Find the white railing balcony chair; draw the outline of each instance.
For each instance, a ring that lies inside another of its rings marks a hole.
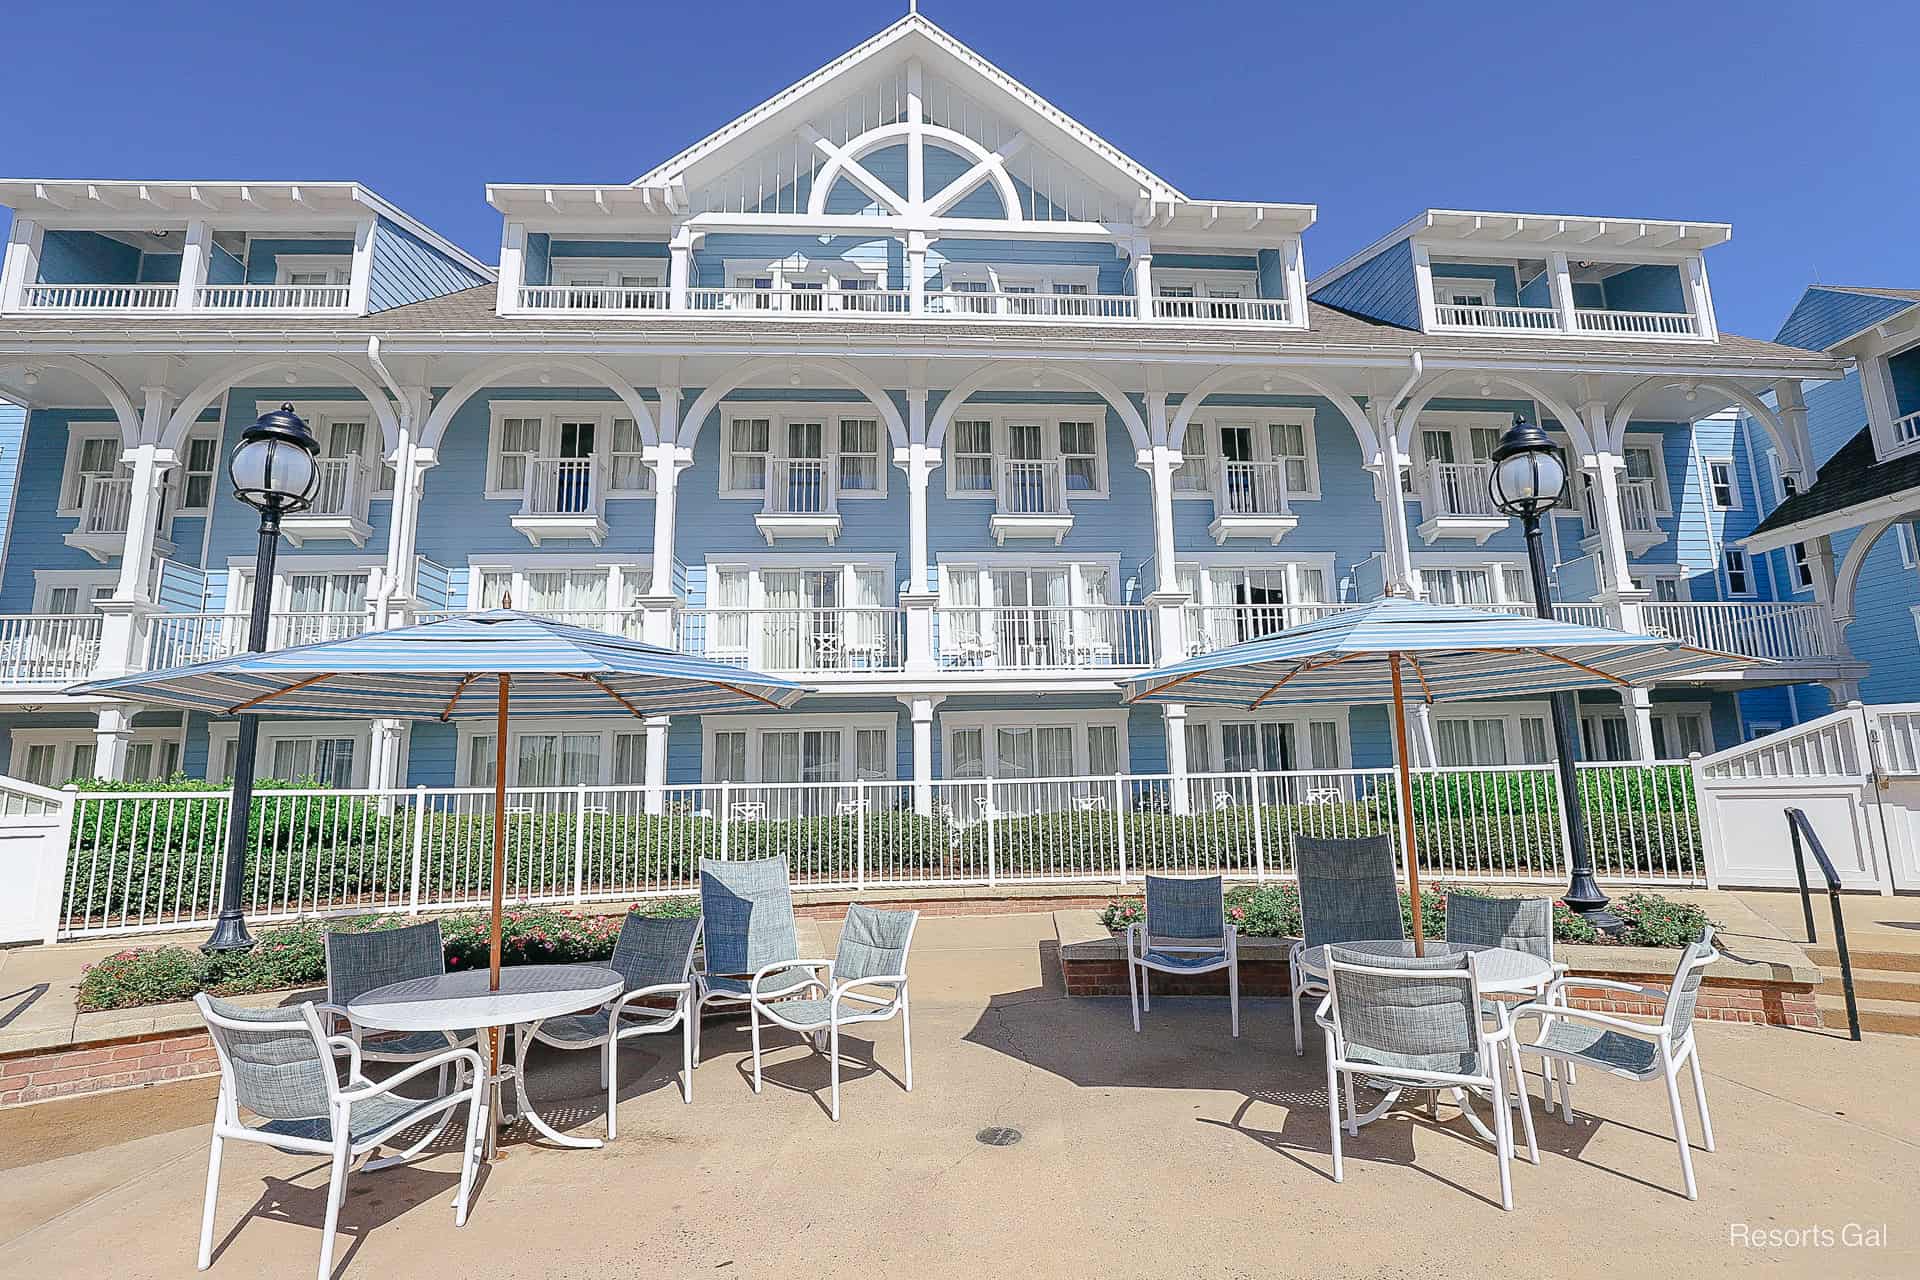
[[[1305,996],[1325,996],[1327,987],[1305,971],[1305,952],[1315,947],[1353,942],[1401,939],[1405,937],[1392,838],[1386,835],[1346,839],[1295,836],[1294,859],[1299,888],[1303,936],[1289,951],[1290,1001],[1296,1056],[1305,1054],[1300,1000]]]
[[[754,996],[796,993],[814,979],[811,971],[801,963],[792,901],[787,857],[744,860],[700,859],[703,943],[694,976],[692,1061],[697,1068],[701,1050],[700,1014],[708,1004],[748,1004]],[[762,803],[757,816],[767,816]]]
[[[1453,1090],[1476,1129],[1480,1127],[1466,1098],[1470,1090],[1490,1094],[1502,1208],[1513,1209],[1510,1162],[1514,1151],[1507,1071],[1513,1071],[1532,1163],[1539,1163],[1531,1112],[1525,1105],[1519,1057],[1513,1050],[1513,1029],[1504,1006],[1496,1005],[1496,1025],[1490,1030],[1480,1012],[1487,1003],[1481,992],[1474,954],[1391,958],[1332,946],[1327,954],[1327,994],[1315,1016],[1325,1035],[1330,1139],[1334,1182],[1344,1181],[1341,1128],[1356,1136],[1361,1119],[1354,1100],[1356,1075],[1378,1087],[1424,1091]]]
[[[1549,1111],[1554,1103],[1552,1091],[1557,1085],[1565,1122],[1572,1124],[1572,1069],[1576,1064],[1625,1079],[1643,1082],[1660,1079],[1665,1087],[1688,1200],[1698,1197],[1678,1082],[1681,1066],[1690,1068],[1696,1104],[1699,1110],[1704,1148],[1711,1153],[1715,1148],[1694,1027],[1694,1014],[1706,969],[1719,958],[1710,927],[1682,953],[1670,987],[1664,988],[1575,976],[1557,978],[1544,999],[1521,1007],[1515,1015],[1539,1018],[1538,1035],[1517,1041],[1517,1052],[1539,1054],[1543,1061],[1543,1086]],[[1635,1022],[1623,1016],[1567,1007],[1568,991],[1615,992],[1661,1004],[1663,1013],[1657,1022]],[[1568,1068],[1557,1081],[1545,1066],[1554,1061]]]
[[[783,981],[783,962],[776,961],[755,974],[750,986],[750,1015],[753,1061],[753,1086],[756,1093],[762,1091],[761,1019],[804,1035],[818,1051],[823,1035],[830,1068],[830,1118],[837,1122],[840,1112],[841,1028],[900,1017],[902,1025],[904,1069],[901,1079],[904,1091],[912,1091],[911,1039],[907,968],[911,941],[918,917],[918,911],[886,911],[854,903],[848,909],[835,959],[805,959],[795,962],[810,971],[806,984],[797,991]],[[773,981],[773,989],[763,989],[763,976]]]
[[[1145,884],[1145,920],[1129,925],[1124,936],[1134,1031],[1139,1032],[1141,1008],[1151,1009],[1149,973],[1200,974],[1226,970],[1232,1037],[1239,1037],[1239,980],[1236,931],[1226,920],[1222,877],[1189,878],[1147,875]]]
[[[351,1164],[409,1130],[423,1126],[425,1135],[393,1157],[366,1165],[369,1170],[413,1160],[433,1144],[461,1105],[468,1107],[460,1181],[455,1204],[455,1226],[465,1225],[486,1117],[485,1068],[476,1049],[450,1047],[376,1083],[363,1076],[360,1046],[349,1036],[328,1036],[313,1004],[257,1010],[202,995],[194,996],[216,1050],[221,1080],[215,1114],[197,1264],[202,1271],[211,1264],[214,1218],[223,1148],[227,1140],[258,1143],[288,1154],[330,1156],[331,1165],[318,1268],[319,1280],[331,1278],[335,1231]],[[403,1096],[397,1090],[431,1071],[443,1075],[453,1067],[463,1083],[453,1091],[422,1098]],[[341,1080],[334,1055],[347,1056],[346,1080]],[[258,1125],[241,1122],[241,1107],[260,1119]],[[439,1115],[439,1125],[422,1125]]]
[[[693,962],[702,924],[699,918],[649,918],[630,912],[624,921],[609,966],[622,976],[626,989],[621,996],[598,1010],[548,1019],[536,1025],[531,1036],[517,1034],[516,1063],[522,1080],[528,1051],[534,1041],[562,1050],[601,1050],[601,1083],[607,1094],[607,1139],[616,1137],[618,1051],[621,1042],[635,1037],[681,1031],[683,1101],[691,1103],[693,1064]]]
[[[407,1065],[444,1056],[450,1048],[478,1046],[478,1031],[378,1033],[369,1038],[350,1020],[349,1003],[383,986],[419,978],[443,976],[446,972],[443,934],[439,921],[428,921],[417,925],[347,932],[329,930],[323,939],[327,978],[327,1002],[316,1007],[330,1034],[342,1032],[358,1046],[362,1061]],[[447,1088],[446,1071],[443,1066],[437,1084],[441,1091]]]

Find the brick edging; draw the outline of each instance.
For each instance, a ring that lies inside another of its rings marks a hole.
[[[216,1074],[219,1064],[206,1030],[196,1028],[145,1034],[89,1044],[83,1047],[49,1050],[31,1049],[0,1056],[0,1108]]]

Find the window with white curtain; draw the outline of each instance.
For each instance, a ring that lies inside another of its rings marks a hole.
[[[1063,421],[1058,424],[1058,443],[1068,491],[1075,493],[1094,493],[1103,489],[1100,466],[1096,424],[1091,421]]]
[[[1532,599],[1531,581],[1524,565],[1496,562],[1471,565],[1417,565],[1416,570],[1427,598],[1431,603],[1470,606],[1530,605]]]
[[[1055,417],[1041,416],[1030,407],[1009,417],[956,419],[948,429],[948,496],[991,496],[995,493],[996,459],[1058,463],[1066,491],[1082,497],[1105,497],[1107,492],[1104,412],[1090,410]]]
[[[879,419],[867,416],[833,417],[814,409],[759,411],[753,416],[729,416],[723,422],[725,446],[721,492],[722,497],[747,498],[764,496],[776,460],[818,461],[822,467],[808,470],[813,479],[794,483],[819,484],[818,472],[826,468],[838,495],[853,498],[881,496],[887,487],[884,460],[885,435]]]
[[[1672,514],[1669,489],[1667,484],[1661,442],[1656,438],[1643,438],[1637,441],[1629,436],[1622,450],[1626,481],[1647,481],[1651,489],[1654,514],[1667,517]]]
[[[497,446],[492,457],[493,474],[488,483],[488,490],[509,494],[520,493],[525,490],[533,459],[539,456],[543,426],[541,419],[528,417],[507,417],[500,420],[496,433]]]
[[[1192,620],[1198,632],[1194,638],[1216,649],[1273,634],[1315,619],[1329,600],[1328,566],[1306,562],[1266,561],[1259,564],[1177,563],[1175,578],[1197,608]]]
[[[1275,772],[1340,769],[1347,765],[1344,717],[1292,713],[1284,715],[1221,715],[1189,720],[1186,736],[1189,772]]]
[[[859,780],[890,780],[895,776],[894,717],[882,714],[858,713],[839,716],[726,717],[726,725],[706,730],[703,775],[708,783],[849,783]]]
[[[1443,767],[1491,767],[1512,764],[1540,764],[1553,759],[1545,714],[1530,712],[1504,712],[1497,714],[1450,713],[1433,716],[1433,728],[1436,752]]]
[[[518,787],[611,786],[642,785],[645,781],[648,736],[642,727],[624,727],[633,721],[614,723],[525,728],[512,731],[509,738],[508,785]],[[465,739],[463,754],[465,786],[492,786],[495,778],[495,739],[491,733],[477,733]]]
[[[215,488],[215,479],[220,467],[220,441],[217,435],[197,434],[188,439],[183,461],[180,511],[204,512],[210,508]]]
[[[887,611],[892,605],[892,570],[879,564],[844,564],[809,566],[708,565],[707,648],[709,656],[743,660],[746,665],[764,670],[800,670],[820,666],[837,667],[863,654],[890,660],[898,640]]]
[[[1127,752],[1123,718],[1105,713],[1084,712],[1072,719],[1025,716],[1017,718],[990,713],[963,712],[943,716],[945,776],[952,778],[1024,779],[1110,775],[1122,771]]]
[[[509,598],[514,608],[574,622],[579,625],[610,630],[637,638],[639,634],[638,600],[648,593],[651,583],[651,565],[640,563],[558,565],[548,561],[544,567],[532,564],[524,566],[474,565],[469,570],[468,609],[474,611],[500,608]]]
[[[355,740],[347,737],[303,737],[278,737],[270,742],[268,773],[274,779],[287,782],[312,782],[324,787],[345,788],[352,786]]]
[[[90,480],[130,475],[130,470],[121,465],[122,444],[118,434],[89,434],[70,437],[61,493],[60,506],[63,514],[76,514],[81,506],[86,487]]]
[[[624,405],[611,402],[556,403],[495,401],[490,431],[487,497],[500,499],[522,496],[535,459],[548,458],[592,459],[608,497],[632,499],[653,494],[653,474],[646,462],[640,428]],[[391,488],[391,468],[384,469],[381,489]]]
[[[1211,464],[1208,451],[1209,427],[1198,423],[1190,423],[1183,434],[1181,445],[1182,462],[1173,475],[1172,489],[1175,494],[1204,494],[1210,492],[1212,480]]]
[[[771,420],[764,418],[734,418],[728,424],[725,489],[735,492],[760,494],[766,489],[771,442]]]
[[[993,469],[993,422],[985,420],[955,420],[950,428],[950,492],[991,494],[994,488]]]
[[[871,418],[842,418],[839,422],[839,457],[838,488],[841,493],[872,493],[880,490],[882,471],[880,422]]]
[[[608,480],[609,496],[653,492],[654,472],[645,459],[643,443],[637,423],[630,417],[614,417],[611,423]]]

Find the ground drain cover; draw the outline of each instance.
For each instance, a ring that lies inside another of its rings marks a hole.
[[[1020,1130],[1012,1128],[995,1126],[982,1129],[976,1133],[976,1141],[982,1144],[995,1147],[1007,1147],[1018,1143],[1023,1136]]]

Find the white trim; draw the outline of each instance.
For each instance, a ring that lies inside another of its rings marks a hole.
[[[1249,299],[1258,298],[1259,274],[1256,254],[1256,266],[1243,269],[1162,267],[1157,260],[1164,256],[1177,256],[1177,251],[1155,245],[1151,279],[1155,297],[1167,296],[1161,291],[1166,287],[1189,287],[1194,289],[1196,297],[1221,296]],[[1239,291],[1232,294],[1213,295],[1202,291],[1217,287],[1230,287]]]
[[[1288,489],[1288,500],[1319,500],[1323,493],[1317,445],[1317,411],[1309,406],[1202,406],[1195,412],[1189,426],[1203,426],[1208,433],[1206,459],[1215,465],[1224,457],[1221,433],[1225,428],[1249,428],[1253,440],[1255,461],[1270,462],[1281,460],[1272,455],[1269,432],[1262,429],[1280,424],[1301,427],[1308,485],[1301,490]],[[1214,487],[1210,478],[1205,490],[1175,491],[1175,499],[1214,498]]]
[[[1436,704],[1431,709],[1430,714],[1435,732],[1434,748],[1437,762],[1439,750],[1439,730],[1440,724],[1486,720],[1501,720],[1506,762],[1482,762],[1477,757],[1468,765],[1452,767],[1499,767],[1500,763],[1516,764],[1524,753],[1525,742],[1521,721],[1536,720],[1540,722],[1546,762],[1552,762],[1555,749],[1552,726],[1552,711],[1550,702],[1528,700],[1504,703],[1462,701]]]
[[[55,518],[80,518],[84,508],[77,502],[70,504],[66,500],[70,492],[77,497],[84,496],[74,482],[80,473],[79,465],[85,443],[99,439],[110,440],[114,448],[114,475],[122,468],[122,455],[127,452],[119,426],[113,423],[69,421],[65,452],[56,501]]]
[[[1077,264],[1006,263],[970,261],[959,262],[943,260],[937,268],[943,283],[942,292],[949,292],[953,282],[987,283],[991,292],[1005,293],[1012,289],[1032,288],[1040,295],[1052,294],[1056,286],[1064,284],[1083,287],[1089,295],[1098,295],[1099,271],[1097,266]]]
[[[72,779],[93,776],[95,755],[89,755],[84,770],[75,759],[76,749],[83,748],[96,754],[99,740],[95,729],[83,727],[42,728],[22,727],[12,729],[8,773],[25,780],[26,753],[35,747],[52,747],[56,751],[54,777],[44,784],[57,789]],[[129,765],[132,747],[144,746],[153,748],[155,761],[164,764],[169,749],[173,755],[173,768],[149,774],[148,778],[158,781],[184,770],[180,725],[135,727],[127,740]]]
[[[291,403],[294,413],[303,420],[324,451],[329,428],[339,421],[363,424],[363,463],[370,471],[369,499],[390,501],[393,496],[389,464],[386,457],[384,429],[377,410],[365,398],[289,400],[283,397],[257,398],[252,409],[257,417]],[[181,483],[177,486],[184,497],[184,465],[187,454],[184,446],[178,451],[182,462],[174,469],[180,473]]]
[[[1674,515],[1671,485],[1667,469],[1665,453],[1665,434],[1656,432],[1629,432],[1623,437],[1620,455],[1621,463],[1619,478],[1623,484],[1633,479],[1625,464],[1627,449],[1644,448],[1651,454],[1653,474],[1654,502],[1653,514],[1657,518],[1671,519]]]
[[[586,573],[597,571],[606,579],[605,613],[614,614],[630,607],[622,603],[624,579],[629,573],[644,578],[646,585],[639,594],[644,596],[652,591],[652,566],[650,556],[638,560],[589,552],[475,553],[468,558],[465,608],[470,612],[499,607],[496,603],[475,600],[480,577],[488,573],[507,573],[513,578],[509,591],[517,608],[530,608],[532,599],[531,589],[526,586],[526,574],[540,572]]]
[[[1042,705],[1012,716],[1004,711],[937,711],[941,736],[941,776],[945,779],[957,779],[952,770],[954,757],[953,740],[956,731],[981,730],[983,778],[1017,782],[1021,779],[1002,779],[998,767],[996,729],[1068,728],[1072,732],[1073,776],[1084,777],[1090,773],[1088,735],[1090,725],[1117,729],[1117,759],[1122,773],[1130,772],[1129,712],[1125,709],[1069,707],[1050,709]]]
[[[330,285],[349,285],[353,278],[354,254],[287,253],[275,255],[275,283],[279,285],[290,284],[290,274],[324,272],[331,277],[325,282]]]
[[[1721,562],[1717,567],[1722,590],[1729,599],[1748,599],[1757,596],[1755,576],[1755,557],[1743,547],[1729,545],[1723,548]],[[1734,590],[1729,569],[1729,559],[1735,556],[1740,558],[1747,586],[1742,590]]]
[[[1707,505],[1710,510],[1722,512],[1739,511],[1743,509],[1742,491],[1733,457],[1730,453],[1722,455],[1702,455],[1701,462],[1704,483],[1703,488]],[[1712,469],[1717,465],[1725,465],[1730,499],[1726,505],[1719,504],[1715,496],[1715,483]]]
[[[750,287],[736,284],[741,277],[769,278],[773,290],[789,289],[794,281],[823,283],[823,294],[838,294],[841,277],[852,275],[861,276],[873,282],[872,287],[881,291],[889,288],[888,262],[884,254],[877,261],[843,258],[809,258],[803,252],[796,251],[780,259],[730,258],[723,260],[724,288]]]
[[[87,570],[83,569],[41,569],[33,571],[34,587],[32,612],[40,616],[50,613],[49,598],[55,589],[76,588],[83,592],[103,586],[109,588],[108,597],[116,590],[120,574],[118,569]]]
[[[609,287],[662,288],[666,286],[671,260],[666,257],[592,257],[554,256],[549,253],[549,281],[554,286],[581,284]],[[600,278],[595,280],[560,279],[563,274],[598,274]],[[626,275],[641,277],[641,283],[627,287],[619,277]],[[636,269],[632,264],[646,264],[646,270]]]
[[[716,760],[715,737],[721,733],[745,733],[747,737],[744,764],[747,777],[740,785],[761,784],[761,741],[767,733],[836,731],[841,734],[840,784],[850,785],[857,781],[858,735],[861,730],[885,732],[887,776],[871,781],[895,781],[898,777],[898,714],[886,712],[856,713],[704,716],[702,720],[701,778],[704,785],[714,785],[713,767]]]
[[[821,459],[832,467],[834,501],[865,501],[886,499],[892,460],[888,424],[871,402],[859,401],[732,403],[721,401],[718,470],[716,481],[718,498],[728,500],[765,501],[770,490],[730,488],[732,424],[737,420],[766,420],[768,424],[768,445],[765,455],[767,484],[771,484],[773,461],[789,460],[790,437],[786,428],[792,424],[821,425]],[[848,490],[841,485],[841,462],[844,456],[841,446],[842,425],[850,419],[875,424],[876,488]]]
[[[1042,426],[1043,460],[1060,461],[1059,426],[1065,422],[1093,422],[1097,487],[1089,490],[1066,490],[1067,503],[1110,496],[1109,404],[1097,398],[1086,401],[1053,402],[1031,405],[988,404],[972,410],[964,406],[954,416],[953,423],[986,421],[992,423],[990,459],[996,464],[1008,457],[1007,430],[1013,424],[1038,424]],[[947,499],[998,502],[998,478],[985,490],[956,490],[954,458],[957,434],[950,426],[942,449]]]

